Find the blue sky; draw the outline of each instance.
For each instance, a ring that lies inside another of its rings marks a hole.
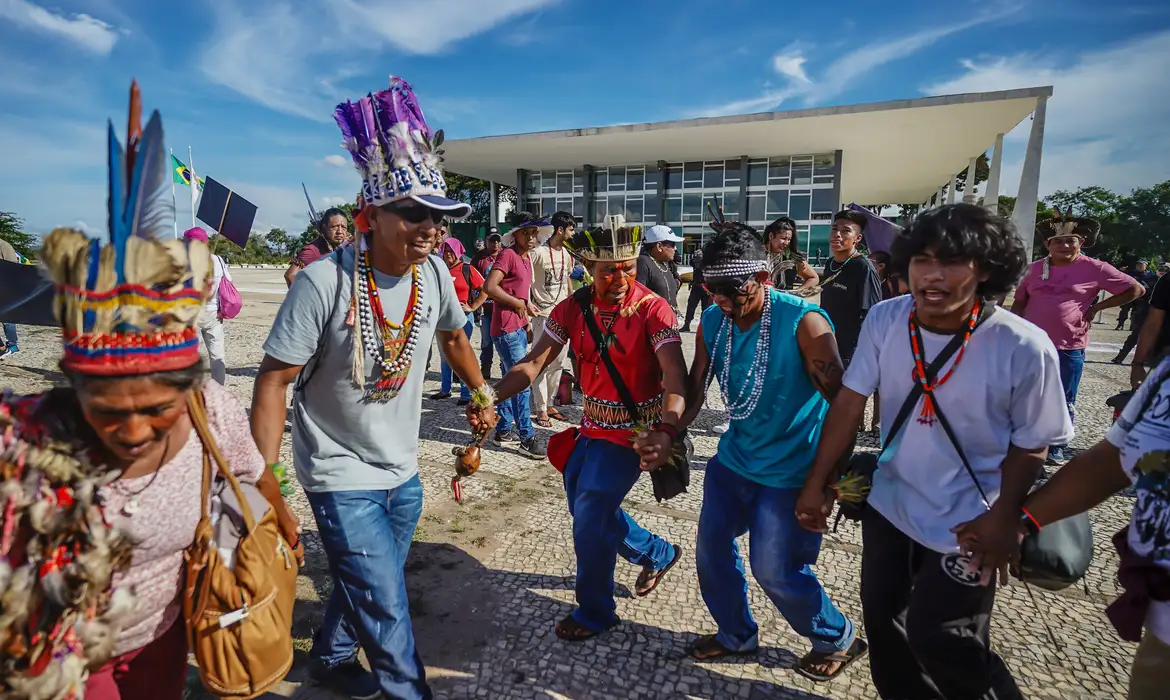
[[[64,224],[105,231],[105,119],[124,125],[128,80],[138,78],[147,108],[162,111],[169,144],[184,159],[190,143],[198,173],[218,178],[260,206],[257,225],[301,229],[305,223],[302,180],[319,205],[351,199],[359,181],[344,157],[331,113],[336,102],[384,87],[391,72],[413,83],[432,126],[445,129],[449,138],[887,100],[1050,84],[1056,87],[1049,107],[1041,193],[1097,183],[1122,192],[1170,178],[1170,96],[1163,85],[1170,70],[1170,5],[1156,0],[1004,0],[878,3],[855,0],[796,3],[760,0],[266,0],[176,3],[151,0],[0,0],[0,210],[16,211],[36,233]],[[1003,193],[1014,194],[1026,136],[1026,123],[1007,139]],[[190,219],[179,193],[180,227]]]

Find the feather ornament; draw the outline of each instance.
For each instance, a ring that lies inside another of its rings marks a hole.
[[[308,206],[308,209],[310,224],[315,227],[319,227],[320,221],[320,217],[316,211],[310,196],[304,183],[302,181],[302,186]]]

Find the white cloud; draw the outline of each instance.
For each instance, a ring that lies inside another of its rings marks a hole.
[[[52,12],[25,0],[0,0],[0,18],[6,19],[23,28],[38,32],[56,35],[67,40],[88,51],[102,55],[108,55],[112,50],[118,38],[118,32],[109,24],[86,14],[76,14],[69,16]]]
[[[907,58],[947,37],[983,24],[999,20],[1018,11],[1018,6],[1007,6],[991,12],[986,12],[964,21],[935,27],[899,37],[884,39],[859,46],[835,59],[815,78],[809,76],[805,68],[807,58],[802,50],[791,47],[773,55],[772,69],[785,80],[786,85],[780,89],[769,87],[760,95],[694,111],[694,116],[721,116],[776,108],[791,99],[800,98],[805,106],[813,106],[840,95],[864,77],[884,65]]]
[[[1124,193],[1136,187],[1148,186],[1170,177],[1164,158],[1170,151],[1170,134],[1164,126],[1170,121],[1170,98],[1164,88],[1165,75],[1170,74],[1170,30],[1129,39],[1124,43],[1085,52],[1071,60],[1062,62],[1037,53],[962,61],[962,75],[924,88],[923,92],[930,95],[1000,90],[1051,84],[1055,91],[1048,102],[1040,190],[1042,194],[1094,184]],[[1015,194],[1031,120],[1024,121],[1007,139],[1001,193]]]
[[[350,203],[352,199],[341,196],[332,197],[328,196],[321,199],[322,204],[326,207],[340,206],[344,204]]]
[[[351,167],[352,160],[341,155],[334,154],[326,156],[317,162],[318,165],[339,168],[346,168]]]
[[[331,43],[322,40],[320,27],[329,27],[332,33],[361,41],[363,58],[373,58],[383,51],[431,56],[466,38],[480,34],[505,21],[555,3],[560,0],[452,0],[305,0],[294,5],[290,0],[270,0],[258,9],[245,10],[228,0],[213,0],[210,4],[216,19],[212,42],[201,49],[201,69],[207,79],[274,110],[327,123],[334,105],[349,96],[340,83],[365,71],[353,51],[336,51]]]

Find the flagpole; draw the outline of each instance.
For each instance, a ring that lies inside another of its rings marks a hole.
[[[175,180],[173,149],[169,149],[170,155],[171,157],[170,164],[172,171],[171,182],[172,180],[172,208],[176,211],[176,215],[173,221],[174,227],[174,235],[177,240],[178,238],[177,223],[177,205],[174,178]]]
[[[191,213],[192,227],[196,227],[196,218],[195,203],[197,194],[198,182],[198,176],[193,161],[193,152],[189,144],[189,166],[191,171],[192,179],[191,185],[192,189],[191,196]]]

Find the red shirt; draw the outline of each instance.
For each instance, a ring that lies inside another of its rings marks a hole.
[[[457,297],[462,304],[469,304],[470,290],[482,288],[484,281],[483,277],[475,267],[466,263],[460,262],[454,267],[448,269],[453,278]],[[470,287],[468,283],[468,277],[470,277]]]
[[[662,390],[661,371],[655,352],[665,344],[682,341],[676,327],[677,317],[667,301],[636,282],[621,307],[600,305],[594,299],[594,312],[602,332],[610,336],[609,354],[642,414],[642,424],[648,427],[658,420],[662,410]],[[554,307],[544,329],[555,340],[569,345],[578,359],[581,386],[584,397],[584,414],[580,432],[587,437],[607,440],[626,447],[632,446],[633,424],[598,352],[575,297],[570,297]]]
[[[501,252],[492,269],[503,272],[504,276],[500,283],[502,291],[521,300],[529,301],[533,274],[532,262],[530,258],[521,256],[513,248],[507,248]],[[527,327],[528,321],[513,309],[502,304],[494,303],[491,331],[493,337],[501,336]]]
[[[330,254],[334,249],[331,243],[323,236],[319,236],[303,247],[298,253],[292,262],[297,266],[302,268],[311,263]]]

